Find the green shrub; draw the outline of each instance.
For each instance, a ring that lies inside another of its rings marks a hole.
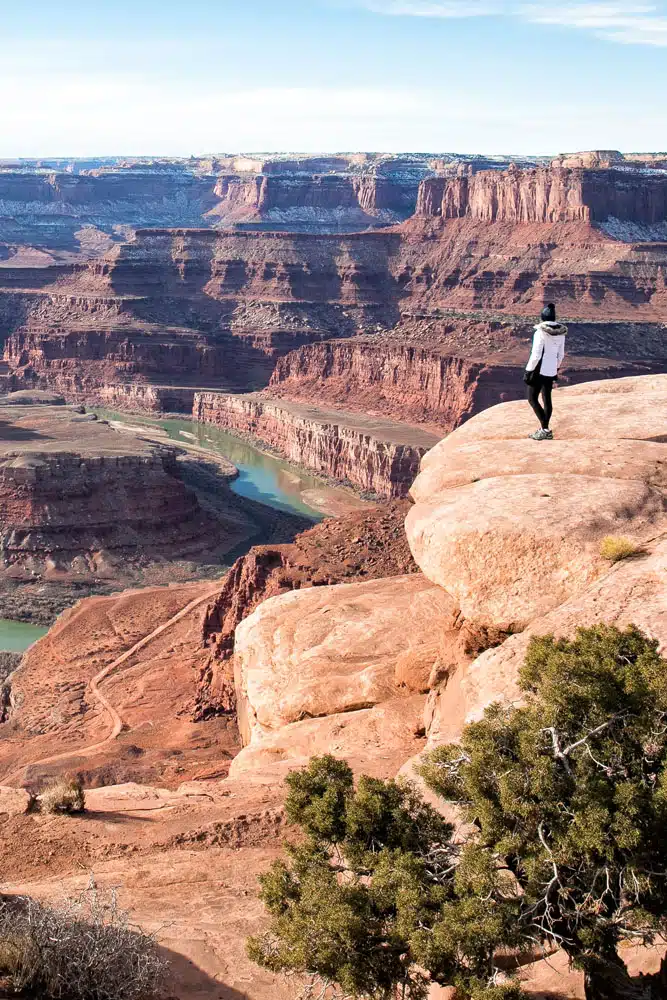
[[[38,797],[41,810],[48,813],[64,813],[69,814],[82,813],[85,809],[85,795],[82,783],[79,779],[59,778],[48,785]]]
[[[532,638],[520,676],[524,699],[520,707],[492,704],[481,720],[465,727],[460,743],[440,747],[428,755],[420,773],[432,791],[458,805],[468,831],[463,842],[452,842],[451,828],[408,784],[361,777],[355,785],[350,767],[332,757],[313,758],[308,767],[288,775],[287,815],[301,830],[301,838],[260,880],[260,895],[272,920],[266,934],[248,940],[249,956],[267,968],[307,977],[325,995],[373,1000],[425,1000],[430,982],[453,986],[458,1000],[500,1000],[520,994],[511,966],[536,947],[561,947],[576,967],[584,971],[587,997],[626,998],[636,993],[618,949],[625,940],[651,942],[667,933],[667,667],[654,642],[632,626],[624,631],[603,625],[579,630],[574,639]],[[652,989],[649,976],[641,989]]]
[[[626,537],[609,535],[604,537],[600,544],[600,554],[603,558],[613,562],[621,561],[634,555],[641,551],[640,547],[634,542]]]

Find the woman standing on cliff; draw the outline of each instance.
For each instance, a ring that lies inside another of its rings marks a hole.
[[[552,403],[552,388],[564,355],[565,336],[567,332],[567,326],[556,322],[556,310],[554,303],[548,303],[541,312],[541,321],[535,328],[531,353],[523,377],[528,387],[527,398],[540,423],[540,428],[529,436],[537,441],[553,439],[553,433],[549,428],[553,408]]]

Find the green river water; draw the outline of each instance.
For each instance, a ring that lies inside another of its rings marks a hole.
[[[95,409],[100,417],[129,424],[147,425],[162,428],[174,442],[195,444],[209,451],[224,455],[237,467],[239,475],[230,484],[230,488],[237,494],[279,509],[304,515],[316,521],[323,516],[307,504],[302,495],[306,490],[322,488],[322,480],[303,471],[278,458],[263,452],[249,444],[209,424],[202,424],[187,418],[168,419],[164,420],[101,409]]]
[[[4,619],[0,619],[0,650],[4,651],[21,652],[25,650],[47,632],[48,629],[21,622]]]

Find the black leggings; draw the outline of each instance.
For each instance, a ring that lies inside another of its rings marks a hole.
[[[553,410],[552,399],[552,393],[553,377],[543,376],[542,374],[534,376],[534,383],[528,386],[527,393],[527,398],[543,429],[548,429]],[[540,403],[540,394],[542,397],[542,406]]]

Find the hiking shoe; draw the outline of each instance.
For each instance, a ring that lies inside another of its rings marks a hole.
[[[552,436],[551,432],[544,429],[540,428],[528,437],[533,440],[540,441],[545,440]]]

